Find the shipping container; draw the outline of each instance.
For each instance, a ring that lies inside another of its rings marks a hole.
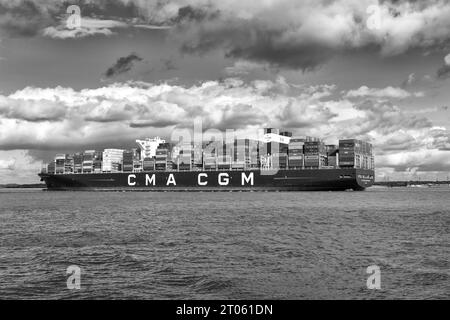
[[[146,171],[150,171],[154,170],[155,163],[153,162],[144,162],[143,165],[143,170]]]
[[[315,162],[309,161],[307,162],[306,160],[304,164],[305,167],[309,167],[318,168],[320,165],[319,161],[313,161]]]
[[[264,128],[264,134],[266,134],[273,133],[278,135],[280,134],[280,130],[276,128]]]
[[[47,172],[50,174],[54,174],[55,172],[55,162],[50,162],[47,167]]]
[[[232,164],[232,168],[235,169],[243,169],[245,167],[245,163],[243,162],[233,162]]]
[[[133,170],[133,164],[126,164],[124,163],[122,167],[123,172],[132,172]]]
[[[351,139],[347,140],[339,140],[339,148],[340,150],[347,149],[352,149],[352,151],[355,147],[355,141],[354,139]]]
[[[327,155],[330,155],[337,152],[338,148],[338,146],[336,145],[325,145],[325,151]]]
[[[155,166],[155,170],[161,171],[162,170],[166,170],[167,166],[167,164],[165,163],[156,163]]]
[[[302,153],[289,153],[289,157],[293,157],[291,156],[296,157],[304,156],[304,154]]]
[[[340,159],[339,162],[339,166],[342,167],[353,167],[355,163],[354,161],[344,161]]]
[[[191,170],[191,165],[189,164],[179,164],[178,166],[178,170],[183,171],[187,171]]]
[[[306,141],[304,147],[304,153],[307,154],[325,154],[325,145],[320,141]]]
[[[282,131],[281,130],[280,135],[288,137],[292,137],[292,132],[286,131]]]
[[[328,156],[327,161],[327,165],[330,166],[337,167],[338,165],[337,156]]]
[[[217,159],[216,157],[205,157],[204,159],[204,163],[211,164],[215,164]]]
[[[290,139],[290,143],[289,144],[299,143],[303,143],[307,141],[306,137],[293,137]]]

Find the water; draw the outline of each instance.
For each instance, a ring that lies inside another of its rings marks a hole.
[[[0,190],[0,298],[53,299],[232,299],[405,299],[450,299],[450,229],[449,188],[374,188],[365,192],[257,193],[181,193],[65,192],[44,192],[37,190]],[[66,269],[70,264],[81,267],[81,290],[68,290]],[[368,290],[366,268],[375,264],[381,268],[381,290]]]

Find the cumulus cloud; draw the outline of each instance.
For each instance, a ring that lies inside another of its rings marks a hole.
[[[60,120],[64,118],[66,111],[63,105],[59,104],[58,101],[49,101],[44,99],[40,100],[16,99],[8,99],[0,95],[0,115],[7,119],[19,119],[31,122],[52,121]]]
[[[89,18],[83,17],[85,18],[81,18],[81,23],[80,27],[74,28],[67,28],[65,21],[62,21],[57,27],[51,26],[47,27],[43,29],[42,34],[45,36],[57,39],[84,38],[89,36],[100,35],[110,36],[114,34],[113,30],[119,28],[123,28],[128,27],[128,24],[124,22],[112,20],[102,20]]]
[[[407,79],[403,81],[402,86],[402,88],[404,88],[413,84],[417,82],[418,80],[415,73],[412,73],[408,75]]]
[[[131,53],[131,54],[125,57],[122,57],[118,59],[114,65],[107,69],[105,73],[106,77],[111,78],[127,72],[130,71],[133,66],[135,62],[141,61],[144,60],[135,53]]]
[[[377,158],[377,162],[381,163],[385,166],[392,168],[398,171],[407,171],[413,168],[422,171],[430,171],[434,172],[443,171],[448,171],[450,164],[449,152],[444,152],[434,149],[423,149],[415,151],[407,151],[399,152],[387,155],[381,155]]]
[[[450,54],[448,54],[444,59],[445,64],[449,66],[450,66]]]
[[[134,27],[146,29],[166,29],[170,27],[165,25],[148,23],[148,14],[150,14],[147,9],[150,4],[145,1],[112,0],[104,1],[85,1],[78,3],[72,3],[56,0],[40,0],[36,1],[26,0],[0,0],[0,36],[13,37],[22,37],[42,35],[48,37],[58,39],[69,39],[80,38],[97,35],[109,36],[115,34],[114,29]],[[81,26],[77,28],[68,28],[66,24],[69,15],[66,11],[70,4],[77,4],[81,10]]]
[[[63,25],[67,3],[55,0],[44,0],[38,5],[26,0],[9,1],[0,0],[0,34],[31,35],[41,34],[57,38],[71,38],[98,34],[111,35],[114,29],[129,26],[152,29],[169,29],[173,40],[178,40],[183,52],[200,53],[216,49],[222,49],[226,56],[249,61],[267,63],[275,67],[313,70],[336,54],[365,50],[375,50],[383,55],[398,55],[415,48],[427,50],[446,48],[450,39],[450,3],[444,0],[418,1],[400,1],[388,0],[380,2],[380,28],[369,28],[367,23],[371,17],[366,8],[374,4],[374,0],[339,0],[329,1],[303,0],[286,0],[255,2],[236,0],[219,1],[197,0],[155,1],[126,0],[92,1],[81,4],[83,20],[87,25],[79,30],[66,30]]]
[[[263,68],[267,68],[267,66],[263,64],[249,61],[245,60],[238,60],[233,63],[233,65],[225,68],[225,73],[230,76],[240,76],[248,74],[255,70],[257,70]]]
[[[439,159],[446,155],[450,146],[449,132],[444,128],[436,128],[431,121],[421,114],[411,114],[391,102],[365,96],[349,99],[333,85],[322,85],[312,86],[291,84],[281,77],[275,81],[263,80],[245,81],[233,78],[216,81],[208,81],[190,86],[164,83],[156,84],[141,82],[117,83],[95,89],[74,90],[68,87],[40,88],[29,87],[6,96],[0,94],[0,149],[7,150],[21,149],[44,150],[83,150],[89,146],[101,147],[130,145],[136,138],[159,135],[169,137],[175,127],[192,128],[194,119],[199,118],[203,119],[203,129],[236,129],[242,133],[266,126],[291,129],[297,134],[306,134],[325,138],[327,142],[334,143],[341,138],[357,137],[372,141],[376,145],[377,163],[381,166],[394,165],[398,168],[411,166],[415,159],[412,155],[416,152],[432,157],[416,164],[421,170],[435,170]],[[412,156],[401,157],[403,153]]]
[[[412,94],[404,89],[390,86],[382,89],[376,88],[370,88],[366,86],[362,86],[355,90],[351,90],[346,93],[346,97],[349,98],[371,97],[374,98],[383,98],[404,99],[413,96],[418,97],[422,97],[424,94],[421,92],[417,92]]]
[[[36,159],[30,155],[28,151],[24,150],[14,150],[4,151],[0,150],[0,184],[17,183],[39,183],[39,178],[37,174],[41,168],[42,164],[42,161]]]
[[[56,15],[59,10],[57,5],[51,1],[48,6],[39,4],[32,1],[17,1],[0,0],[0,36],[24,37],[35,36],[44,28],[52,24],[56,23]]]
[[[0,159],[0,170],[14,170],[15,168],[15,160],[4,160]]]
[[[403,53],[413,48],[427,49],[448,43],[450,36],[450,4],[446,1],[429,1],[425,4],[417,1],[383,1],[380,6],[380,28],[368,28],[367,23],[369,16],[366,11],[369,5],[373,5],[373,1],[369,0],[301,1],[267,1],[262,4],[231,0],[212,3],[201,1],[189,1],[187,6],[179,8],[178,15],[174,18],[178,26],[175,30],[183,43],[183,51],[188,52],[203,52],[221,47],[229,57],[269,63],[276,66],[306,70],[314,69],[335,54],[358,50],[377,49],[383,55],[395,55]]]
[[[444,65],[440,68],[438,69],[437,73],[437,77],[440,79],[445,79],[449,77],[450,77],[450,54],[448,54],[444,59]]]

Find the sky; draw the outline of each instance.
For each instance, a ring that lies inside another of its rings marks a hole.
[[[353,138],[368,140],[374,145],[377,180],[446,179],[450,173],[450,2],[445,0],[416,1],[412,0],[247,0],[158,0],[42,1],[0,0],[0,183],[36,183],[42,163],[50,160],[56,154],[111,147],[134,147],[136,139],[157,136],[169,138],[175,128],[192,128],[194,119],[202,119],[203,129],[234,130],[245,132],[264,127],[278,127],[293,131],[295,135],[317,136],[329,143],[336,143],[338,139]]]

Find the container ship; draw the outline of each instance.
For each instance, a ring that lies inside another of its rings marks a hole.
[[[39,175],[49,190],[144,191],[325,191],[364,190],[374,184],[374,162],[373,149],[370,143],[355,139],[339,140],[338,145],[327,145],[321,139],[307,136],[297,137],[290,132],[272,128],[265,128],[261,139],[241,139],[235,138],[231,141],[211,141],[170,143],[158,137],[136,140],[138,147],[130,150],[115,149],[91,150],[73,154],[57,154],[53,161],[44,165]]]

